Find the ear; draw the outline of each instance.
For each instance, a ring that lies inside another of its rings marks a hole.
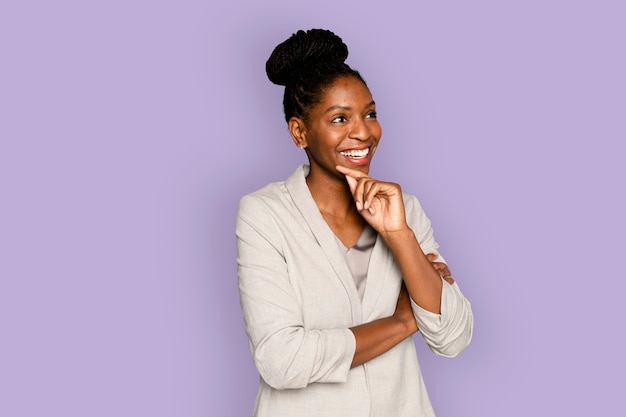
[[[306,139],[306,128],[305,124],[303,120],[295,116],[290,118],[288,122],[288,127],[293,140],[296,146],[303,149],[308,146]]]

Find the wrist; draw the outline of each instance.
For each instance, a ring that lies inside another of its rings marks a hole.
[[[414,239],[415,237],[414,233],[410,227],[406,224],[400,228],[395,230],[385,231],[379,232],[380,235],[385,241],[388,245],[391,243],[398,241],[403,241],[407,239]]]

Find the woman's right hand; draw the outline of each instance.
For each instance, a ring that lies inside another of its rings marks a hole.
[[[400,291],[395,311],[392,317],[404,324],[411,335],[419,330],[414,316],[410,300],[408,291],[404,283],[403,283]]]

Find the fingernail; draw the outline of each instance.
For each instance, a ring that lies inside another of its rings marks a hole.
[[[356,206],[359,211],[362,210],[362,205],[358,200],[356,203]]]

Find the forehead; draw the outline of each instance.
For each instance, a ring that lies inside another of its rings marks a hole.
[[[341,77],[334,81],[324,92],[321,97],[320,103],[321,107],[328,107],[338,105],[352,107],[360,107],[365,106],[372,102],[372,96],[370,91],[364,83],[355,77],[348,76],[346,77]]]

